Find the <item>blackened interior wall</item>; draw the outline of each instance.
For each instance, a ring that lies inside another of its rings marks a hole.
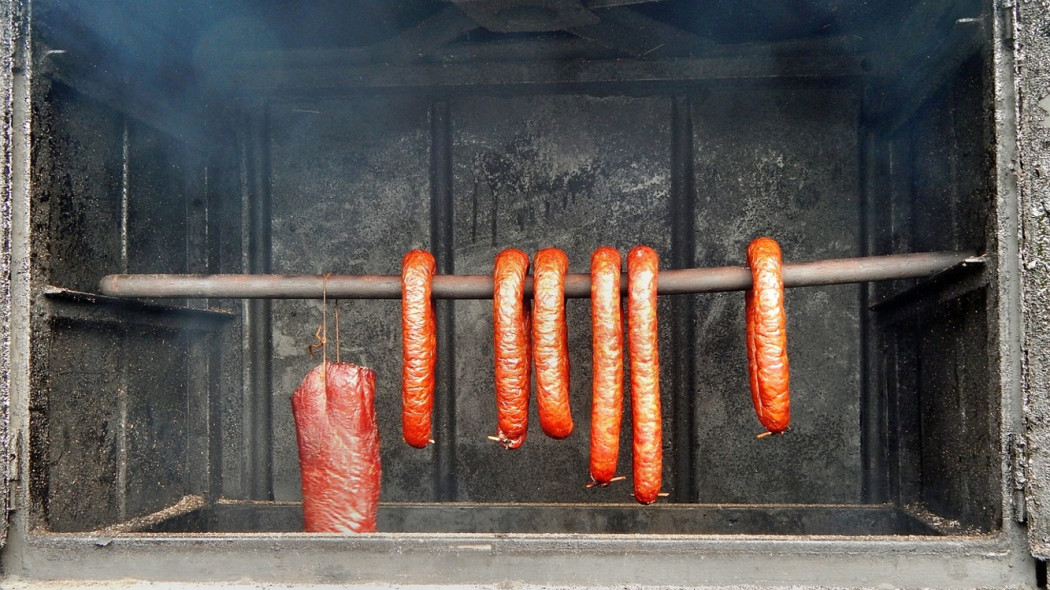
[[[999,401],[994,370],[997,335],[988,330],[997,314],[991,258],[988,267],[977,266],[931,282],[899,281],[873,285],[873,340],[874,392],[885,405],[887,437],[881,452],[886,455],[887,500],[901,504],[925,506],[936,514],[974,528],[995,529],[1002,518]],[[949,249],[971,250],[979,254],[995,251],[990,212],[994,202],[994,168],[989,78],[984,59],[972,58],[951,81],[925,101],[910,120],[880,137],[873,164],[878,170],[870,191],[881,196],[878,206],[870,210],[872,254]]]
[[[637,243],[655,247],[667,269],[673,261],[692,258],[699,267],[742,264],[746,243],[761,234],[778,238],[789,261],[859,255],[858,95],[856,89],[741,87],[707,89],[686,95],[618,96],[558,95],[456,97],[449,101],[453,190],[453,268],[458,274],[489,274],[497,251],[512,246],[533,254],[541,247],[560,246],[570,257],[570,272],[588,273],[590,253],[600,245],[614,245],[624,254]],[[858,287],[846,286],[793,290],[787,297],[793,388],[793,431],[786,437],[760,440],[747,386],[742,293],[691,295],[685,307],[661,297],[661,368],[665,434],[665,489],[676,499],[710,502],[857,502],[861,499]],[[278,101],[270,106],[274,272],[397,274],[405,250],[430,247],[431,107],[424,99],[379,98]],[[587,489],[591,338],[588,300],[568,301],[574,435],[563,441],[548,440],[537,427],[534,407],[529,438],[521,449],[507,452],[485,437],[495,431],[490,301],[458,301],[454,303],[455,413],[450,428],[434,435],[454,439],[456,500],[628,502],[630,482],[603,489]],[[397,301],[344,301],[340,306],[343,359],[370,365],[378,371],[378,408],[383,444],[383,499],[390,501],[428,501],[437,497],[433,447],[420,451],[405,446],[400,435],[400,310]],[[274,304],[274,449],[276,498],[299,498],[296,448],[288,397],[315,360],[305,352],[321,319],[319,302],[287,301]],[[672,252],[672,227],[683,227],[672,199],[673,158],[691,158],[687,228],[695,234],[690,253]],[[677,493],[674,439],[693,445],[692,499]],[[630,415],[627,411],[621,442],[620,472],[630,474]],[[674,382],[689,371],[696,390],[684,392],[688,407],[675,407]],[[696,340],[672,348],[673,325],[692,322]],[[674,438],[675,412],[692,412],[692,433]],[[688,149],[672,148],[675,124],[691,129]]]
[[[34,291],[31,420],[34,510],[44,524],[56,531],[92,529],[165,508],[186,494],[213,495],[219,488],[222,453],[218,446],[220,351],[227,349],[219,332],[223,325],[237,324],[232,314],[203,310],[202,302],[122,303],[91,296],[103,274],[127,272],[205,272],[216,269],[222,253],[208,236],[215,233],[223,199],[237,207],[236,183],[209,183],[207,153],[124,113],[117,105],[93,98],[66,84],[42,75],[34,83],[32,198],[34,242],[31,273]]]
[[[264,126],[272,212],[272,272],[397,274],[401,256],[410,248],[450,249],[449,269],[461,274],[487,274],[499,249],[557,246],[568,251],[571,272],[587,272],[590,252],[607,243],[625,252],[640,242],[656,248],[666,269],[683,260],[700,267],[742,264],[746,242],[763,233],[781,241],[788,261],[949,248],[983,249],[991,199],[987,128],[981,60],[976,60],[902,128],[876,139],[875,163],[865,162],[859,139],[867,136],[859,90],[851,87],[734,85],[643,96],[561,95],[421,97],[390,96],[273,100]],[[34,326],[32,423],[35,509],[52,530],[86,530],[161,508],[185,494],[253,498],[250,402],[261,393],[246,387],[241,302],[178,302],[162,303],[196,309],[185,314],[44,294],[47,285],[92,292],[101,276],[115,272],[243,272],[246,268],[247,154],[188,143],[66,85],[41,77],[34,89]],[[796,289],[787,294],[793,391],[793,429],[787,436],[760,440],[747,388],[741,293],[661,298],[661,356],[666,439],[665,488],[675,501],[742,502],[864,502],[869,457],[879,453],[884,469],[874,474],[890,502],[926,507],[968,526],[992,529],[1000,517],[997,403],[991,389],[987,278],[965,275],[948,289],[922,289],[870,319],[860,286]],[[397,301],[342,301],[340,357],[376,368],[386,501],[629,502],[629,482],[605,489],[586,489],[590,391],[590,334],[586,299],[568,302],[575,434],[566,441],[551,441],[534,428],[524,449],[508,453],[486,438],[495,429],[490,301],[451,303],[455,320],[442,350],[456,352],[447,376],[456,400],[434,437],[448,444],[443,456],[406,447],[400,440],[400,333]],[[289,395],[315,360],[306,353],[322,314],[318,301],[276,301],[272,318],[272,481],[264,482],[279,500],[297,500],[300,488]],[[452,207],[450,243],[434,244],[435,204]],[[885,433],[879,446],[866,450],[863,426],[868,419]],[[621,473],[630,474],[629,411],[621,440]],[[872,303],[910,286],[907,282],[874,287]],[[440,485],[439,462],[450,463],[455,490]],[[451,171],[451,191],[434,190],[443,167]],[[691,232],[692,240],[675,239],[672,228]],[[447,161],[433,147],[446,143]]]

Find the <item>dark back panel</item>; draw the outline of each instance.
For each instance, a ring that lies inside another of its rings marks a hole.
[[[859,291],[856,285],[788,290],[785,301],[791,374],[792,428],[784,437],[754,438],[763,428],[755,416],[748,383],[743,293],[696,295],[696,371],[697,475],[700,501],[720,502],[854,502],[860,499],[859,431],[860,357]],[[744,265],[746,246],[753,239],[766,234],[780,242],[785,262],[858,256],[860,252],[857,123],[859,105],[856,91],[823,89],[745,89],[722,88],[692,99],[697,196],[695,256],[698,266]]]

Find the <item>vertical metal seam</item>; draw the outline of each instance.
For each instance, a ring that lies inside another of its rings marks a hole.
[[[18,546],[29,532],[31,519],[24,508],[33,506],[31,467],[33,451],[28,446],[33,437],[30,427],[31,358],[33,351],[30,335],[33,325],[31,295],[36,278],[30,248],[32,234],[31,212],[32,206],[31,191],[33,111],[35,98],[31,84],[35,67],[31,59],[32,31],[29,25],[31,10],[29,2],[7,2],[0,10],[3,30],[0,35],[11,37],[11,46],[3,49],[3,58],[11,64],[11,71],[1,74],[11,85],[3,110],[10,119],[10,127],[0,131],[10,143],[7,166],[1,172],[7,184],[0,215],[6,246],[0,254],[0,261],[5,267],[4,288],[0,293],[1,320],[7,327],[0,336],[0,350],[5,371],[0,386],[0,395],[7,395],[7,415],[0,417],[0,423],[9,438],[3,443],[6,453],[16,453],[17,464],[4,463],[3,469],[5,522],[0,522],[0,545],[5,549],[1,554],[4,573],[18,575],[24,568],[24,550]]]
[[[860,501],[869,503],[872,498],[873,481],[876,477],[873,462],[875,458],[871,447],[873,443],[871,401],[871,389],[868,382],[871,373],[870,367],[872,347],[869,341],[870,329],[867,310],[870,297],[867,286],[863,284],[858,288],[859,372],[859,414],[860,438],[859,442],[861,462]],[[859,130],[859,139],[857,159],[859,169],[858,180],[858,208],[857,212],[858,232],[857,241],[858,255],[862,256],[869,251],[868,237],[871,233],[867,225],[872,221],[868,211],[868,192],[873,190],[872,165],[868,158],[873,157],[874,132]]]
[[[251,498],[255,499],[272,500],[274,496],[272,476],[272,412],[271,361],[272,333],[271,302],[267,300],[253,300],[249,305],[250,377],[247,389],[250,423],[247,428],[248,447],[251,469],[249,476]],[[248,264],[251,273],[268,273],[271,269],[271,219],[268,121],[269,113],[268,103],[264,101],[253,109],[250,130],[249,181],[251,185],[248,205],[250,217]]]
[[[877,373],[872,366],[879,347],[876,341],[877,334],[872,325],[873,320],[869,307],[871,296],[869,283],[861,283],[858,288],[859,368],[859,407],[861,474],[860,499],[866,503],[878,503],[886,501],[886,486],[888,479],[884,460],[886,449],[884,430],[885,404],[876,382]],[[871,209],[875,205],[874,201],[876,165],[873,159],[879,156],[880,138],[876,132],[860,130],[857,154],[859,171],[858,201],[858,256],[869,256],[872,250],[873,231],[870,225],[875,217]],[[862,126],[863,114],[858,119],[858,127]]]
[[[115,484],[117,517],[121,520],[127,519],[128,406],[129,402],[128,395],[128,363],[120,363],[117,388],[117,407],[115,443],[116,447],[116,465]],[[121,267],[125,273],[129,271],[130,159],[130,136],[128,116],[124,115],[122,119],[122,138],[120,243]],[[125,358],[130,344],[128,329],[124,328],[120,333],[121,357]]]
[[[122,119],[122,154],[121,199],[120,242],[121,268],[124,273],[129,273],[129,241],[130,189],[129,185],[130,175],[130,138],[128,116],[124,115]]]
[[[436,301],[437,343],[438,351],[436,388],[435,392],[436,438],[434,453],[434,485],[436,500],[451,501],[457,499],[456,476],[456,417],[454,301]],[[452,141],[450,106],[447,100],[435,100],[430,107],[431,136],[430,166],[431,200],[431,248],[435,255],[438,274],[450,274],[454,272]]]
[[[695,330],[693,324],[695,308],[693,294],[673,297],[672,328],[672,371],[675,376],[672,392],[672,423],[673,479],[671,497],[673,501],[682,502],[696,501],[696,457],[698,441],[695,421]],[[671,121],[671,171],[670,186],[671,266],[675,268],[690,268],[694,266],[695,234],[695,189],[693,176],[694,158],[691,102],[688,95],[676,95],[672,98]]]
[[[1015,496],[1012,507],[1016,521],[1026,521],[1027,484],[1025,471],[1028,466],[1025,446],[1027,442],[1024,379],[1024,354],[1023,303],[1021,258],[1023,254],[1021,240],[1022,223],[1017,171],[1018,155],[1018,95],[1014,76],[1016,64],[1013,47],[1016,5],[1012,2],[1003,2],[999,9],[992,11],[993,32],[992,51],[992,102],[1000,105],[993,129],[996,166],[994,231],[996,251],[995,267],[996,279],[995,314],[998,338],[995,361],[1003,398],[1001,416],[1004,439],[1020,462],[1018,470],[1013,470],[1011,480],[1004,483],[1020,489],[1019,497]],[[1012,442],[1009,437],[1013,432],[1017,432]],[[1014,442],[1021,448],[1014,449]]]
[[[127,474],[128,452],[128,407],[129,403],[128,394],[128,363],[120,363],[117,397],[117,405],[116,460],[116,471],[115,478],[117,518],[122,521],[127,518]],[[129,347],[130,338],[126,328],[121,331],[121,343],[122,351],[121,356],[126,358],[126,352]]]

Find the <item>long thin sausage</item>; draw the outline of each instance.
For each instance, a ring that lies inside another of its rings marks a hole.
[[[590,275],[591,285],[591,307],[593,356],[591,439],[590,446],[590,476],[595,485],[608,485],[614,478],[618,462],[619,440],[623,408],[623,335],[620,293],[621,257],[618,251],[611,247],[601,247],[592,254]]]
[[[495,377],[498,417],[497,440],[508,449],[518,448],[525,441],[528,419],[528,403],[530,390],[529,327],[528,312],[524,305],[524,283],[529,264],[528,254],[516,249],[508,249],[499,253],[495,261],[493,281],[494,285],[493,302]]]
[[[747,250],[747,258],[753,279],[753,286],[745,295],[745,305],[747,325],[747,345],[750,383],[752,398],[758,418],[771,434],[779,434],[788,429],[790,416],[789,369],[786,347],[786,318],[784,308],[784,292],[781,271],[781,250],[776,241],[767,237],[760,237],[751,242]]]
[[[568,268],[568,258],[562,250],[555,248],[547,248],[539,251],[534,258],[534,276],[532,322],[532,356],[535,369],[537,402],[541,427],[548,436],[559,439],[569,436],[573,430],[573,422],[570,410],[569,389],[570,382],[564,288],[564,281]]]
[[[405,255],[402,262],[401,280],[402,292],[402,339],[403,359],[402,382],[402,428],[405,441],[413,447],[424,448],[430,440],[434,389],[435,385],[436,341],[436,326],[433,302],[431,298],[433,277],[436,271],[435,259],[428,251],[412,250]]]
[[[381,476],[379,435],[374,404],[375,371],[349,363],[325,363],[312,369],[292,396],[292,406],[297,435],[306,532],[375,532]]]
[[[662,482],[662,423],[660,402],[657,303],[658,256],[650,247],[638,246],[631,250],[627,258],[628,278],[628,338],[633,428],[633,456],[634,494],[637,501],[644,504],[652,503],[659,495]]]

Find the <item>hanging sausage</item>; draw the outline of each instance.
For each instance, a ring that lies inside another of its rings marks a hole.
[[[753,287],[745,293],[746,334],[750,384],[753,402],[759,421],[767,428],[768,433],[779,434],[787,430],[790,417],[789,368],[786,347],[786,318],[784,308],[784,290],[781,272],[781,250],[776,241],[767,237],[760,237],[751,242],[747,249],[747,259],[753,278]]]
[[[436,326],[433,302],[431,298],[432,282],[436,270],[435,259],[428,251],[412,250],[405,255],[402,262],[401,282],[402,294],[402,345],[403,357],[402,380],[402,430],[405,441],[413,447],[422,448],[430,442],[435,375],[436,353]]]
[[[528,422],[528,404],[530,392],[530,365],[529,350],[530,332],[528,311],[524,304],[524,284],[529,264],[528,254],[516,249],[507,249],[498,254],[494,265],[493,284],[493,303],[495,378],[498,418],[498,429],[496,438],[500,444],[510,449],[518,448],[525,440]]]
[[[657,305],[658,256],[650,247],[638,246],[631,250],[627,257],[628,279],[628,347],[630,362],[630,376],[633,430],[633,460],[634,494],[638,502],[645,504],[652,503],[659,495],[662,482],[662,423],[660,401]]]
[[[623,408],[623,333],[620,291],[621,269],[621,256],[614,247],[600,247],[592,255],[590,276],[593,360],[590,459],[590,474],[593,485],[608,485],[615,476],[618,461],[619,441]]]
[[[555,248],[547,248],[539,251],[534,258],[534,271],[532,321],[532,341],[533,363],[535,369],[537,401],[540,425],[549,437],[560,439],[569,436],[573,430],[573,422],[570,410],[569,391],[569,369],[567,328],[565,314],[564,282],[568,267],[568,258],[562,250]]]

